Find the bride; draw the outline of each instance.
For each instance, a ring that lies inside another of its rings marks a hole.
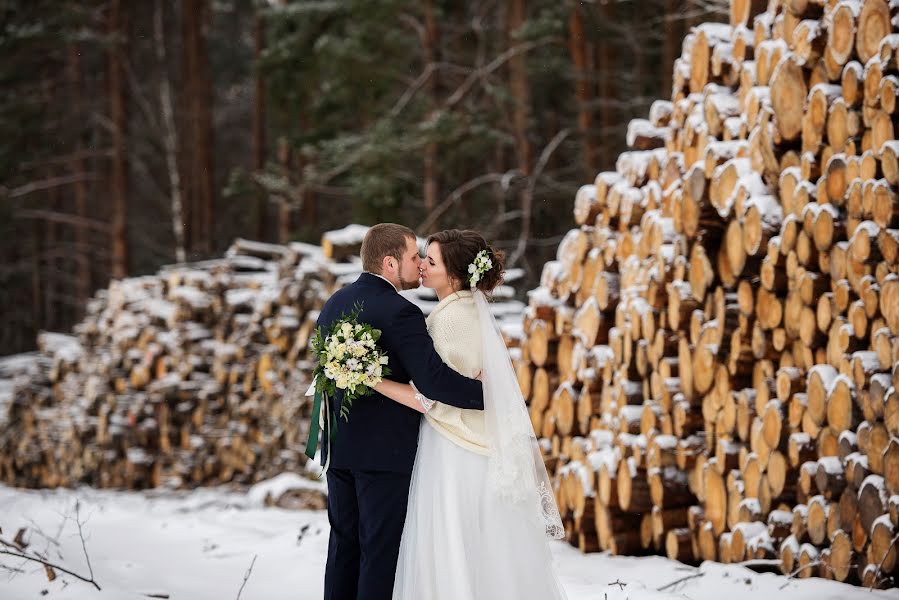
[[[506,350],[485,296],[503,281],[503,253],[490,247],[478,232],[449,230],[430,236],[421,269],[422,285],[435,289],[439,302],[427,319],[428,330],[442,359],[460,374],[483,379],[485,411],[460,409],[425,398],[411,385],[384,380],[375,389],[380,393],[424,413],[410,491],[407,516],[402,537],[393,594],[394,600],[471,600],[487,598],[505,598],[547,600],[566,598],[554,572],[547,538],[561,538],[564,534],[552,490],[520,390]]]

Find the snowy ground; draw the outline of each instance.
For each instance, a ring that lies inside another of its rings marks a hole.
[[[185,493],[131,493],[89,490],[29,491],[0,487],[0,525],[3,539],[12,539],[21,526],[27,528],[31,548],[46,552],[49,559],[80,573],[88,573],[75,518],[75,505],[77,500],[91,565],[102,592],[65,574],[49,583],[41,567],[0,555],[0,600],[25,600],[45,597],[68,600],[162,598],[193,600],[236,599],[249,568],[253,566],[239,598],[249,600],[316,600],[322,597],[322,581],[328,534],[327,516],[322,511],[294,511],[264,507],[263,500],[268,489],[277,491],[296,484],[298,477],[282,476],[244,493],[208,489]],[[561,542],[553,542],[558,572],[571,600],[660,600],[685,598],[689,600],[773,600],[899,599],[899,590],[875,592],[817,579],[797,581],[736,567],[707,563],[696,569],[657,557],[627,558],[599,554],[583,555]],[[696,575],[660,593],[658,588],[692,575]]]

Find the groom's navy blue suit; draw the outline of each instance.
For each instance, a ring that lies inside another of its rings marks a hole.
[[[411,474],[416,452],[421,414],[376,393],[355,399],[347,421],[340,419],[335,438],[332,442],[328,482],[328,512],[331,529],[325,579],[325,600],[387,600],[391,598],[401,536],[405,519]],[[387,353],[392,380],[403,382],[414,380],[416,386],[426,397],[461,408],[483,410],[482,383],[462,376],[445,365],[435,350],[420,309],[397,293],[392,283],[378,276],[364,272],[355,283],[336,292],[323,307],[317,323],[325,332],[334,321],[351,312],[356,303],[363,305],[358,320],[382,331],[378,346]]]

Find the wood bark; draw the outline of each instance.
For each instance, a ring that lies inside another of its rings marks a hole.
[[[521,53],[517,53],[509,61],[509,79],[513,105],[512,114],[518,168],[523,177],[531,177],[533,168],[533,146],[529,135],[531,115],[531,98],[530,85],[525,62],[525,56]],[[531,236],[533,201],[531,186],[523,186],[520,196],[522,226],[517,247],[509,262],[513,263],[522,253]],[[526,9],[524,0],[513,0],[509,7],[508,18],[509,38],[526,23]]]
[[[110,176],[112,202],[111,211],[112,260],[111,269],[113,278],[121,279],[129,274],[128,199],[129,187],[127,135],[128,107],[127,79],[125,71],[130,33],[129,13],[126,4],[121,0],[112,0],[109,6],[107,21],[107,29],[114,42],[109,48],[107,61],[110,117],[112,144],[112,160]]]
[[[595,172],[599,167],[597,149],[593,136],[593,111],[590,105],[594,98],[591,92],[590,77],[588,66],[588,57],[592,50],[592,46],[585,36],[583,10],[576,2],[571,9],[568,22],[568,38],[569,51],[574,68],[575,86],[575,97],[578,104],[578,128],[581,138],[583,157],[588,171]]]
[[[184,57],[184,91],[188,122],[189,142],[182,146],[184,150],[183,158],[188,166],[185,184],[190,190],[184,196],[190,204],[190,233],[188,237],[192,250],[202,256],[211,253],[214,222],[215,200],[213,153],[213,133],[212,122],[213,100],[206,31],[210,17],[206,0],[185,0],[182,4],[181,18],[182,22]]]
[[[266,24],[264,16],[258,10],[254,17],[253,35],[254,39],[254,79],[252,125],[252,169],[259,173],[266,167],[266,110],[265,83],[262,71],[262,55],[266,46]],[[268,195],[260,191],[256,203],[257,220],[256,227],[256,237],[260,240],[267,240],[268,218]]]

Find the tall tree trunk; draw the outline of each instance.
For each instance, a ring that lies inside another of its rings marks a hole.
[[[575,95],[578,106],[578,129],[581,135],[582,149],[584,162],[589,172],[595,172],[597,168],[597,150],[592,135],[592,110],[590,106],[592,98],[587,61],[587,51],[588,43],[584,35],[583,16],[579,3],[575,3],[569,16],[569,51],[574,65],[575,85]]]
[[[489,228],[486,233],[488,239],[500,237],[505,228],[505,224],[507,219],[507,200],[506,191],[501,181],[496,181],[491,186],[495,201],[495,216]],[[507,171],[505,145],[502,141],[497,141],[494,145],[494,150],[491,159],[491,171],[495,173],[503,173]]]
[[[662,98],[670,98],[672,92],[673,78],[673,64],[678,54],[678,48],[682,37],[681,32],[680,19],[678,15],[678,0],[665,0],[663,27],[664,31],[664,39],[662,65]]]
[[[291,229],[292,211],[290,202],[288,198],[280,195],[277,197],[278,203],[278,243],[285,244],[289,243]],[[284,137],[278,138],[278,161],[283,171],[284,178],[287,178],[290,171],[292,160],[292,150],[288,140]]]
[[[127,79],[125,73],[125,65],[128,47],[129,27],[126,3],[122,0],[111,0],[108,16],[108,31],[115,40],[108,52],[109,105],[112,134],[111,194],[112,198],[111,232],[112,240],[112,277],[119,279],[127,276],[129,259],[127,223],[128,213],[128,161],[126,144],[127,128]]]
[[[214,201],[214,188],[212,152],[212,94],[205,29],[205,23],[208,17],[206,0],[182,0],[182,17],[184,32],[184,44],[186,56],[186,90],[191,134],[189,155],[191,164],[189,171],[191,191],[190,197],[191,205],[192,250],[202,255],[208,255],[212,248]]]
[[[434,111],[438,103],[437,95],[439,80],[437,66],[439,50],[439,33],[433,0],[425,0],[425,28],[423,40],[424,57],[426,66],[432,68],[430,76],[426,84],[426,89],[432,109],[430,118],[434,118]],[[437,142],[431,141],[425,146],[424,163],[424,191],[425,213],[430,215],[438,204],[439,188],[437,178]],[[437,228],[436,219],[431,229]]]
[[[318,200],[316,194],[308,188],[303,191],[303,200],[301,217],[302,219],[302,224],[307,230],[314,231],[318,229]],[[301,173],[304,167],[299,166]]]
[[[510,78],[510,86],[514,105],[513,112],[513,123],[519,171],[527,178],[532,174],[533,150],[529,135],[529,127],[531,104],[529,84],[524,53],[518,53],[509,60]],[[522,226],[517,247],[509,262],[514,265],[523,255],[526,245],[530,239],[533,197],[530,192],[530,186],[525,186],[520,194]],[[514,33],[522,28],[525,23],[525,0],[513,0],[510,5],[508,19],[510,44]]]
[[[159,69],[159,97],[163,120],[163,143],[170,188],[170,207],[175,248],[175,258],[177,262],[186,262],[186,255],[180,173],[177,159],[178,139],[177,128],[175,122],[171,89],[167,64],[168,64],[165,34],[163,0],[156,0],[154,8],[154,46]]]
[[[614,154],[614,147],[610,143],[616,125],[615,88],[613,77],[615,66],[615,54],[613,45],[610,41],[608,33],[600,31],[600,38],[597,47],[597,53],[596,70],[598,74],[598,96],[600,103],[600,137],[604,142],[601,147],[599,161],[601,169],[606,169],[610,167],[610,159]],[[613,4],[610,2],[600,3],[600,14],[604,23],[609,24],[614,23],[615,13]]]
[[[300,213],[300,224],[308,231],[317,231],[318,225],[318,199],[316,193],[307,186],[303,185],[302,191]],[[306,160],[301,152],[296,152],[296,168],[300,181],[305,183],[305,168],[307,165]],[[305,131],[307,127],[303,119],[301,121],[300,132]]]
[[[179,91],[177,101],[179,106],[178,117],[179,146],[178,159],[181,187],[182,210],[185,241],[185,246],[189,256],[192,257],[197,238],[196,223],[196,192],[194,144],[193,135],[193,100],[191,89],[193,62],[191,51],[192,45],[189,40],[194,30],[190,23],[193,18],[192,14],[187,14],[187,1],[183,0],[181,4],[180,24],[181,34],[180,81],[177,87]]]
[[[43,297],[42,274],[42,262],[41,258],[44,252],[43,245],[43,223],[36,218],[33,222],[32,253],[31,251],[32,273],[31,281],[32,293],[32,305],[33,331],[30,333],[35,333],[43,327]]]
[[[70,89],[71,108],[74,116],[76,130],[69,167],[72,175],[77,176],[85,173],[82,139],[82,124],[87,122],[82,95],[82,71],[80,50],[77,44],[73,43],[68,47],[68,70]],[[90,241],[89,231],[83,223],[75,227],[75,250],[73,254],[77,265],[77,284],[76,295],[80,305],[84,304],[91,294],[92,288],[89,245]],[[74,184],[75,208],[77,216],[83,219],[88,217],[88,195],[87,182],[79,178]],[[80,318],[80,314],[75,317]]]
[[[265,20],[258,7],[254,19],[254,63],[255,67],[254,80],[254,100],[252,130],[253,134],[253,170],[259,172],[264,169],[266,158],[265,99],[264,81],[261,70],[261,57],[265,47],[266,37]],[[268,201],[267,194],[261,189],[258,194],[256,208],[257,214],[256,238],[263,241],[266,237],[268,222]]]
[[[208,255],[214,247],[214,227],[215,199],[213,159],[213,123],[212,119],[213,101],[212,86],[207,39],[207,31],[212,19],[206,0],[198,0],[196,9],[202,17],[199,21],[200,27],[197,38],[198,70],[198,91],[197,100],[199,117],[197,121],[198,161],[202,175],[200,179],[200,196],[203,206],[203,223],[204,243],[200,249]]]
[[[63,245],[60,236],[60,227],[57,222],[48,218],[45,222],[46,233],[43,251],[44,277],[44,327],[51,330],[57,328],[59,305],[56,299],[61,295],[57,274],[62,271],[62,261],[60,249]],[[56,213],[60,210],[59,193],[59,187],[53,186],[46,191],[48,208],[52,213]],[[46,177],[48,181],[56,177],[55,169],[51,166],[47,169]]]
[[[638,40],[633,47],[634,68],[631,83],[631,91],[629,95],[632,101],[630,105],[633,110],[625,117],[628,121],[635,116],[634,111],[638,114],[646,114],[642,109],[645,96],[645,87],[647,79],[646,56],[649,47],[644,41],[649,39],[645,26],[647,2],[638,2],[634,4],[632,13],[634,20],[630,27],[632,36]]]

